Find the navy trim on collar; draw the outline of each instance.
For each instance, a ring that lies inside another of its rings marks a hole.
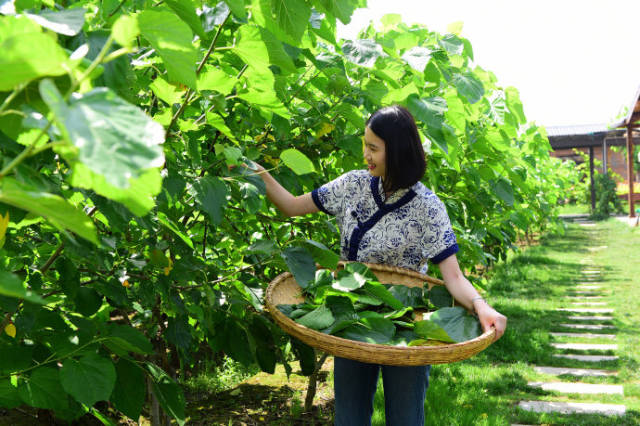
[[[383,208],[384,204],[381,198],[381,196],[378,189],[379,185],[380,177],[376,176],[370,179],[370,188],[375,201],[378,206],[378,208]]]
[[[362,222],[357,217],[358,224],[354,229],[349,239],[347,260],[356,261],[360,243],[365,233],[374,227],[376,223],[380,221],[385,215],[403,206],[411,201],[417,194],[411,188],[397,201],[391,204],[384,204],[379,193],[378,188],[379,177],[372,177],[370,183],[372,194],[379,209],[366,221]]]

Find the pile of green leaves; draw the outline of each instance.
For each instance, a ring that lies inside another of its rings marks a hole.
[[[380,283],[376,275],[361,263],[350,263],[334,275],[327,270],[317,270],[315,281],[304,287],[305,303],[277,305],[279,310],[300,324],[312,329],[344,338],[363,342],[401,346],[420,346],[437,344],[437,341],[450,343],[470,340],[482,334],[478,320],[463,308],[453,306],[453,298],[444,286],[435,286],[431,289]],[[414,321],[416,309],[424,312],[434,311],[425,319]]]

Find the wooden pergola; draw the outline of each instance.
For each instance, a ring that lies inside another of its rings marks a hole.
[[[553,129],[548,128],[551,147],[555,150],[561,149],[584,148],[589,148],[590,170],[591,204],[595,210],[595,191],[593,179],[594,169],[594,147],[603,147],[603,173],[607,173],[607,146],[626,146],[627,152],[627,181],[629,185],[628,199],[629,203],[629,218],[635,217],[634,199],[633,144],[640,144],[640,87],[635,96],[634,101],[627,116],[621,121],[613,125],[571,126],[564,126]]]
[[[627,180],[629,184],[628,200],[629,202],[629,217],[631,218],[635,217],[634,200],[634,184],[633,161],[633,132],[640,129],[640,87],[635,96],[633,104],[627,115],[621,122],[616,125],[616,128],[621,129],[625,129],[625,134],[627,153]]]

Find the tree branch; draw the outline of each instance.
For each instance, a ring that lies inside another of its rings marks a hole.
[[[60,255],[65,245],[63,241],[57,248],[40,270],[40,272],[44,275]]]
[[[222,30],[222,29],[229,18],[232,12],[229,12],[225,19],[218,28],[217,32],[212,41],[208,50],[204,56],[201,62],[196,70],[196,77],[200,73],[209,57],[215,49],[215,45]],[[189,88],[185,96],[185,99],[178,110],[173,116],[165,132],[165,139],[167,139],[169,135],[171,129],[191,101],[191,97],[194,92],[192,88]]]

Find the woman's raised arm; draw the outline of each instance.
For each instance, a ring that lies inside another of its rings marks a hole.
[[[273,177],[273,176],[260,165],[256,163],[252,163],[253,168],[263,180],[265,184],[267,197],[282,213],[289,217],[299,216],[308,214],[318,212],[319,210],[312,198],[311,193],[307,193],[299,196],[294,196],[278,182]]]

